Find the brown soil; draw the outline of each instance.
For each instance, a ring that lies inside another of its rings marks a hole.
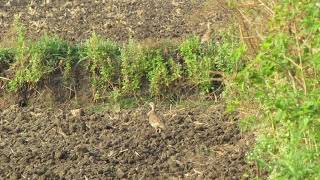
[[[170,112],[168,107],[164,106],[157,111],[165,121],[167,129],[158,134],[148,123],[146,113],[148,109],[146,106],[129,110],[122,110],[117,113],[107,110],[99,113],[86,110],[83,116],[72,117],[68,108],[55,108],[42,107],[37,103],[32,107],[20,107],[13,105],[9,107],[9,102],[16,98],[4,96],[0,93],[0,179],[16,179],[20,178],[37,179],[176,179],[180,178],[189,179],[240,179],[248,168],[244,159],[253,138],[241,134],[238,125],[238,121],[234,115],[226,114],[223,105],[213,104],[208,107],[202,106],[195,107],[173,108]],[[0,0],[0,41],[5,42],[5,36],[10,30],[14,15],[19,15],[28,32],[28,36],[35,38],[45,32],[56,34],[65,39],[73,41],[81,41],[88,38],[93,31],[99,34],[117,41],[125,41],[131,36],[138,40],[168,38],[182,38],[192,33],[201,34],[205,31],[207,21],[212,22],[215,31],[226,25],[230,16],[229,12],[219,6],[216,0],[133,0],[87,1],[83,0],[71,1],[52,1],[48,4],[44,4],[42,0],[29,1],[25,0]],[[41,97],[50,104],[49,98]]]
[[[248,137],[242,136],[237,126],[237,121],[232,115],[223,113],[225,109],[220,105],[213,105],[206,107],[200,107],[185,109],[174,108],[170,110],[162,108],[158,112],[165,121],[167,129],[158,134],[148,123],[146,115],[147,110],[146,106],[133,110],[126,110],[115,113],[107,110],[101,113],[84,112],[82,116],[76,117],[70,116],[70,111],[57,109],[47,109],[31,107],[27,108],[20,108],[13,106],[0,112],[0,178],[27,178],[36,179],[43,178],[56,179],[60,178],[73,179],[92,179],[96,178],[103,179],[107,178],[118,179],[124,178],[135,179],[149,179],[153,178],[160,179],[176,178],[197,179],[240,179],[247,167],[245,160],[245,155],[248,149]]]
[[[93,31],[106,37],[119,41],[127,40],[130,36],[136,39],[159,38],[179,38],[193,33],[198,34],[205,32],[207,22],[212,22],[215,31],[226,25],[231,13],[221,7],[215,0],[195,0],[191,1],[179,0],[131,0],[91,1],[82,0],[72,1],[52,1],[47,4],[43,4],[44,0],[35,0],[31,1],[27,0],[2,0],[0,4],[0,41],[2,36],[9,31],[13,21],[14,15],[18,15],[27,28],[29,36],[36,37],[45,32],[57,34],[63,38],[74,41],[80,41],[88,38]]]

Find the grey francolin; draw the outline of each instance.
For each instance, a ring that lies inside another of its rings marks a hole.
[[[160,132],[165,129],[165,125],[164,124],[158,116],[155,111],[155,106],[153,102],[150,102],[149,104],[151,108],[151,111],[148,112],[147,115],[149,119],[149,122],[152,127],[156,129],[157,133],[158,131]]]

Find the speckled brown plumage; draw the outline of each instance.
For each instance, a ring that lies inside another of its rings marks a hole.
[[[165,129],[165,125],[164,124],[158,116],[155,111],[154,104],[152,101],[150,104],[149,102],[150,108],[151,106],[151,111],[148,112],[147,115],[148,116],[150,125],[158,131],[158,130],[160,131]]]

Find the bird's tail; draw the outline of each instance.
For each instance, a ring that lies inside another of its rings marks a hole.
[[[167,129],[166,128],[164,124],[162,122],[159,127],[163,130]]]

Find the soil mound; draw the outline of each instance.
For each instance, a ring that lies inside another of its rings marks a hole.
[[[167,129],[159,134],[148,124],[146,113],[148,109],[144,107],[133,110],[126,110],[115,113],[107,110],[102,113],[94,113],[86,111],[80,116],[72,116],[69,111],[57,109],[48,109],[31,107],[21,108],[14,106],[0,112],[0,178],[29,178],[33,179],[46,178],[52,179],[56,178],[77,179],[86,178],[91,179],[98,178],[103,179],[107,178],[114,179],[128,178],[133,179],[167,179],[181,178],[194,179],[198,178],[213,179],[240,179],[247,167],[244,157],[248,149],[247,138],[241,135],[234,116],[222,113],[225,109],[220,105],[213,105],[206,108],[174,109],[170,110],[162,108],[157,112],[165,121]]]

